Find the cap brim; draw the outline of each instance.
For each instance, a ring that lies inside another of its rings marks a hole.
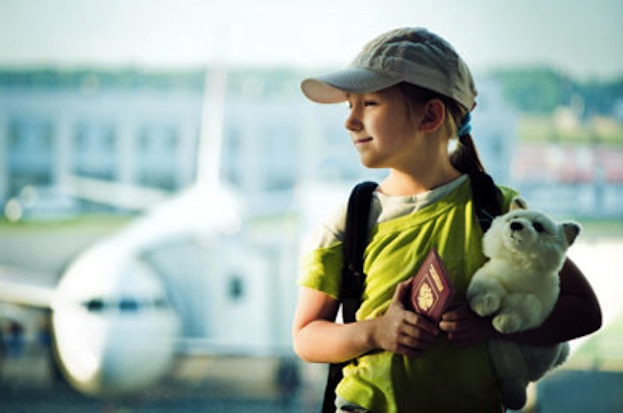
[[[395,85],[403,80],[399,78],[394,78],[361,68],[349,68],[345,70],[324,75],[306,79],[301,84],[301,88],[306,97],[313,101],[320,103],[336,103],[346,101],[348,93],[369,93],[376,92]]]

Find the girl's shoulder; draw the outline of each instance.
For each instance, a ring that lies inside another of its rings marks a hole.
[[[309,251],[321,248],[327,248],[339,242],[343,241],[346,224],[347,206],[348,202],[346,200],[331,213],[327,217],[327,218],[318,225],[309,239],[306,243],[307,247],[305,249]],[[372,197],[368,226],[371,227],[376,223],[382,209],[381,201],[376,191]]]
[[[390,197],[375,192],[373,195],[368,225],[369,229],[378,223],[387,221],[407,215],[415,212],[427,203],[419,199],[412,197]],[[336,208],[316,228],[305,244],[305,251],[311,251],[323,248],[327,248],[338,243],[342,242],[344,236],[347,210],[347,199]],[[504,185],[496,185],[500,191],[501,197],[501,209],[505,212],[509,210],[512,199],[520,194],[514,188]],[[466,181],[457,182],[458,186]]]
[[[468,181],[465,175],[452,182],[423,194],[412,196],[389,196],[375,191],[372,196],[368,228],[372,228],[376,225],[412,214],[439,201],[464,186],[468,185]],[[332,212],[316,229],[307,244],[307,251],[328,247],[343,240],[346,224],[347,202],[346,200]]]

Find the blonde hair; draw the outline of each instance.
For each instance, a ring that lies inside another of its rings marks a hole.
[[[412,108],[416,105],[422,104],[434,99],[438,99],[442,101],[445,107],[446,114],[444,126],[446,134],[451,138],[458,137],[457,145],[450,154],[450,160],[453,166],[461,172],[471,174],[485,171],[470,132],[457,137],[457,133],[459,126],[469,112],[469,110],[454,100],[431,90],[408,83],[404,82],[397,85],[397,87],[405,99],[408,109]]]

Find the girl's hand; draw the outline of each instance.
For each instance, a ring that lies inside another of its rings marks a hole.
[[[439,328],[447,333],[449,340],[457,347],[467,347],[473,345],[491,337],[495,334],[490,319],[480,317],[471,310],[467,303],[461,303],[443,314],[442,319],[439,324]]]
[[[413,357],[422,356],[435,341],[439,331],[438,327],[426,318],[406,309],[404,304],[409,296],[411,279],[397,285],[391,304],[385,314],[376,320],[372,334],[372,338],[376,347],[402,355]]]

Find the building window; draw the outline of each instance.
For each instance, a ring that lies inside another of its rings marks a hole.
[[[228,294],[229,298],[233,301],[238,301],[242,299],[245,293],[244,288],[244,282],[241,276],[235,274],[235,275],[230,276],[229,281],[228,290]]]
[[[146,125],[139,130],[137,143],[138,147],[136,152],[137,154],[136,164],[138,169],[138,180],[140,184],[167,190],[173,190],[178,188],[180,181],[178,176],[181,170],[179,163],[179,138],[175,126],[164,124]]]
[[[52,125],[47,120],[34,119],[16,119],[9,122],[7,153],[9,182],[9,193],[14,196],[26,185],[46,186],[51,184],[54,156]]]
[[[73,136],[73,153],[72,158],[73,172],[80,176],[111,180],[116,176],[117,164],[116,142],[114,129],[112,125],[99,123],[91,123],[85,122],[77,125]]]

